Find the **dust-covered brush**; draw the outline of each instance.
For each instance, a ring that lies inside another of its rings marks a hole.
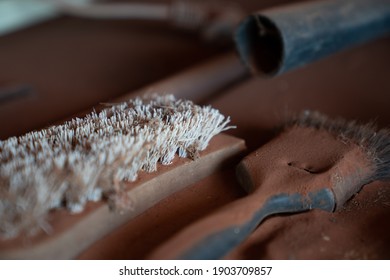
[[[349,121],[343,118],[331,119],[324,115],[318,112],[304,111],[302,114],[291,122],[287,124],[286,128],[293,127],[299,127],[321,131],[326,131],[350,150],[338,158],[334,158],[334,165],[332,181],[332,188],[335,198],[335,208],[342,208],[345,202],[358,192],[365,185],[377,180],[390,180],[390,129],[384,128],[380,129],[372,122],[361,124],[356,121]]]
[[[114,105],[99,112],[93,112],[83,118],[76,118],[59,125],[28,133],[19,137],[13,137],[0,142],[0,237],[5,238],[15,237],[22,233],[33,233],[40,229],[48,231],[49,227],[45,217],[51,210],[65,207],[72,213],[82,212],[87,202],[108,199],[110,207],[122,212],[133,207],[124,186],[130,181],[136,181],[139,171],[153,172],[157,170],[157,164],[169,165],[177,154],[181,157],[196,159],[201,151],[205,150],[211,138],[217,134],[232,127],[228,125],[230,120],[209,106],[197,106],[190,101],[178,100],[169,95],[132,100]]]
[[[267,218],[275,214],[297,213],[317,209],[329,212],[342,211],[348,201],[366,185],[377,180],[390,180],[390,129],[377,129],[373,123],[363,124],[343,119],[332,119],[318,112],[304,111],[302,114],[283,125],[283,129],[275,138],[244,158],[237,167],[237,177],[243,188],[248,192],[247,196],[237,200],[186,228],[156,250],[150,257],[154,259],[213,259],[222,258],[247,239],[257,227]]]

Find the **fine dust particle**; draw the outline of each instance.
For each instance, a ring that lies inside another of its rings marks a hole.
[[[329,242],[331,239],[331,238],[323,233],[321,233],[322,239],[325,241]]]

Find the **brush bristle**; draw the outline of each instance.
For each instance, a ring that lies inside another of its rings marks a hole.
[[[77,118],[60,125],[29,133],[19,137],[13,137],[0,142],[0,236],[4,238],[14,237],[23,232],[32,232],[36,229],[48,227],[44,218],[51,209],[65,207],[72,212],[81,212],[88,201],[97,201],[105,197],[111,200],[116,207],[131,208],[131,205],[120,205],[124,200],[120,196],[124,195],[124,182],[137,180],[137,173],[141,170],[149,172],[156,171],[158,162],[162,164],[170,164],[176,153],[181,157],[197,158],[198,152],[205,149],[213,136],[230,128],[228,124],[230,120],[211,107],[200,107],[189,101],[177,100],[172,96],[157,96],[150,99],[136,99],[113,106],[98,113],[94,112],[83,118]]]
[[[288,126],[295,125],[310,127],[317,129],[323,129],[329,132],[342,141],[348,143],[348,142],[356,144],[364,151],[374,167],[374,174],[368,178],[366,183],[376,180],[390,180],[390,130],[385,128],[379,129],[374,124],[373,122],[362,124],[355,121],[348,121],[342,118],[335,119],[331,119],[321,113],[314,111],[305,111],[288,123]]]

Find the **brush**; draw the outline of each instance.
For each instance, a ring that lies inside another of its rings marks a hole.
[[[373,124],[360,125],[355,122],[349,122],[342,119],[332,120],[317,112],[307,111],[287,124],[282,133],[271,141],[243,159],[237,167],[237,175],[240,182],[249,195],[232,203],[185,229],[155,251],[149,258],[156,259],[221,259],[250,235],[264,219],[272,215],[284,213],[296,213],[316,209],[332,212],[339,209],[365,185],[376,180],[390,180],[390,130],[386,129],[377,130]]]
[[[74,258],[93,243],[156,204],[163,199],[237,161],[239,156],[246,150],[244,140],[220,132],[233,127],[228,125],[230,120],[209,106],[198,106],[189,101],[176,99],[169,95],[164,95],[121,102],[98,113],[94,112],[83,118],[74,119],[61,125],[30,133],[0,142],[0,227],[1,231],[0,246],[0,259],[67,259]]]
[[[5,238],[13,238],[23,233],[33,233],[38,229],[50,230],[45,218],[49,212],[55,209],[65,208],[72,213],[81,213],[86,206],[87,202],[107,199],[111,206],[118,211],[125,211],[132,208],[131,199],[126,194],[126,183],[136,181],[139,171],[152,172],[157,171],[157,164],[170,165],[177,154],[183,158],[197,159],[200,152],[205,150],[212,137],[219,133],[233,127],[228,125],[230,120],[209,106],[198,106],[189,101],[176,99],[170,95],[139,98],[114,105],[99,112],[93,112],[82,118],[77,118],[60,125],[54,126],[38,131],[31,132],[19,137],[13,137],[0,142],[0,237]]]

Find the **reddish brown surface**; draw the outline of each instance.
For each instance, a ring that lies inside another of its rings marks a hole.
[[[251,258],[282,259],[364,259],[389,258],[389,226],[383,224],[390,213],[389,201],[390,197],[389,184],[377,182],[365,186],[362,192],[342,206],[343,201],[336,200],[337,212],[331,213],[317,210],[295,215],[276,216],[268,218],[249,239],[226,258],[243,259]],[[356,190],[355,186],[361,186],[364,181],[364,174],[371,176],[373,163],[367,160],[367,155],[355,144],[340,141],[327,132],[310,129],[295,128],[268,143],[258,150],[247,157],[243,161],[245,170],[249,174],[254,194],[261,193],[265,198],[277,193],[298,193],[302,194],[324,188],[335,190],[335,186],[340,185],[345,189]]]
[[[386,93],[390,90],[388,80],[387,63],[390,59],[388,52],[389,40],[384,39],[334,56],[307,67],[274,79],[255,78],[243,83],[221,94],[220,98],[213,101],[213,105],[219,108],[223,113],[232,116],[233,122],[239,126],[233,133],[245,138],[251,149],[255,149],[274,136],[273,129],[293,114],[305,109],[319,110],[333,116],[341,116],[362,121],[375,120],[382,126],[388,125],[390,118],[387,108],[390,103]],[[317,258],[333,259],[350,258],[388,258],[390,227],[382,226],[390,215],[389,206],[390,192],[387,184],[377,182],[365,187],[362,192],[347,204],[346,208],[334,214],[316,211],[290,216],[272,217],[262,224],[249,240],[229,256],[229,258],[252,258],[283,259],[298,258],[302,259]],[[94,254],[99,254],[99,258],[110,258],[113,254],[105,255],[106,249],[110,253],[114,238],[108,238],[97,244],[81,257],[94,258]],[[150,215],[164,215],[166,209],[172,206],[170,201],[164,201],[158,209],[150,209]],[[181,229],[192,220],[186,215],[177,215],[172,221],[182,220]],[[172,228],[166,226],[159,229],[159,233],[165,238],[172,235]],[[207,217],[203,207],[193,205],[195,214],[199,210],[197,218]],[[134,228],[130,226],[121,231],[120,236],[126,241],[125,235],[131,233]],[[149,218],[143,221],[153,228],[158,222]],[[200,185],[204,187],[215,188],[216,186],[205,181]],[[220,183],[220,188],[231,188],[229,182]],[[183,198],[183,203],[192,201],[192,198]],[[152,246],[161,245],[161,239]],[[378,69],[373,76],[372,68]],[[133,243],[140,247],[139,240]],[[146,244],[152,240],[146,237]],[[226,200],[225,207],[229,207]],[[132,255],[137,258],[142,256]],[[150,247],[144,250],[149,251]]]
[[[389,72],[390,53],[388,51],[390,43],[390,39],[386,38],[332,56],[308,66],[272,79],[267,77],[257,77],[228,90],[218,99],[212,101],[212,105],[220,109],[224,114],[232,116],[233,122],[239,126],[233,133],[247,140],[249,148],[253,150],[266,141],[274,134],[274,127],[279,125],[291,116],[306,109],[317,110],[331,117],[341,116],[348,119],[355,119],[361,121],[374,121],[382,126],[388,126],[390,121],[390,100],[388,95],[390,91]]]
[[[373,162],[368,161],[368,155],[358,146],[352,142],[341,142],[338,137],[323,129],[319,130],[311,127],[292,126],[271,141],[243,159],[239,166],[237,177],[241,183],[250,194],[229,204],[215,213],[211,213],[198,222],[191,225],[154,251],[150,258],[157,259],[174,259],[178,258],[205,240],[210,236],[230,228],[238,227],[249,222],[271,197],[280,194],[299,194],[303,197],[320,190],[327,189],[335,193],[335,202],[330,210],[337,205],[338,209],[343,209],[344,199],[349,199],[351,194],[356,193],[368,177],[372,176]],[[336,229],[334,234],[344,235]],[[337,192],[339,185],[343,192]]]
[[[390,197],[389,184],[376,182],[365,186],[363,191],[347,203],[341,211],[332,214],[319,210],[293,215],[272,217],[265,221],[243,245],[226,257],[228,259],[390,259],[390,243],[389,239],[390,227],[387,221],[390,214]]]
[[[318,110],[333,117],[340,116],[361,121],[375,120],[380,126],[390,126],[390,114],[388,109],[390,99],[387,93],[390,92],[389,73],[387,66],[390,61],[390,54],[387,50],[390,45],[390,39],[383,39],[376,42],[339,54],[296,71],[274,79],[253,79],[238,86],[213,103],[225,113],[231,115],[239,127],[234,133],[246,139],[248,147],[253,150],[273,136],[273,127],[278,125],[290,115],[305,109]],[[229,258],[303,259],[314,258],[336,259],[347,258],[389,258],[390,244],[390,229],[386,222],[390,214],[390,192],[388,183],[377,182],[367,186],[338,213],[333,214],[317,211],[291,216],[272,217],[260,226],[248,242],[231,254]],[[240,103],[235,102],[239,97]]]
[[[150,82],[207,57],[218,51],[181,34],[112,22],[108,24],[66,18],[14,34],[0,39],[0,84],[24,83],[32,84],[38,93],[34,96],[0,105],[0,124],[2,137],[36,128]],[[274,129],[291,115],[304,109],[318,110],[332,117],[339,116],[363,121],[374,120],[381,126],[390,126],[389,93],[390,39],[383,39],[338,54],[295,71],[273,79],[258,77],[231,87],[212,100],[211,104],[232,117],[232,122],[239,127],[232,133],[246,140],[250,150],[254,150],[274,137]],[[331,214],[319,211],[313,211],[297,215],[272,217],[259,227],[249,240],[229,256],[229,258],[315,258],[389,258],[390,247],[389,206],[390,197],[389,184],[376,182],[367,186],[338,213]],[[218,173],[167,199],[94,245],[79,257],[88,259],[133,258],[143,258],[156,247],[188,225],[217,209],[241,197],[243,193],[235,180],[233,169],[228,169],[222,173]],[[256,7],[255,1],[245,1],[250,7]],[[140,45],[133,49],[135,38]],[[271,5],[281,1],[271,1],[265,3]],[[79,63],[73,65],[72,58]]]
[[[205,216],[220,207],[245,194],[239,187],[234,175],[234,169],[226,169],[225,171],[217,173],[171,196],[120,228],[117,231],[113,232],[79,256],[82,259],[143,259],[157,246],[172,236],[185,226],[189,225],[201,217]]]
[[[32,94],[0,103],[0,139],[41,127],[93,106],[173,73],[210,56],[218,50],[200,42],[196,37],[172,31],[167,28],[152,26],[144,26],[133,22],[95,21],[70,18],[62,18],[0,38],[0,86],[4,87],[22,84],[31,85]]]

